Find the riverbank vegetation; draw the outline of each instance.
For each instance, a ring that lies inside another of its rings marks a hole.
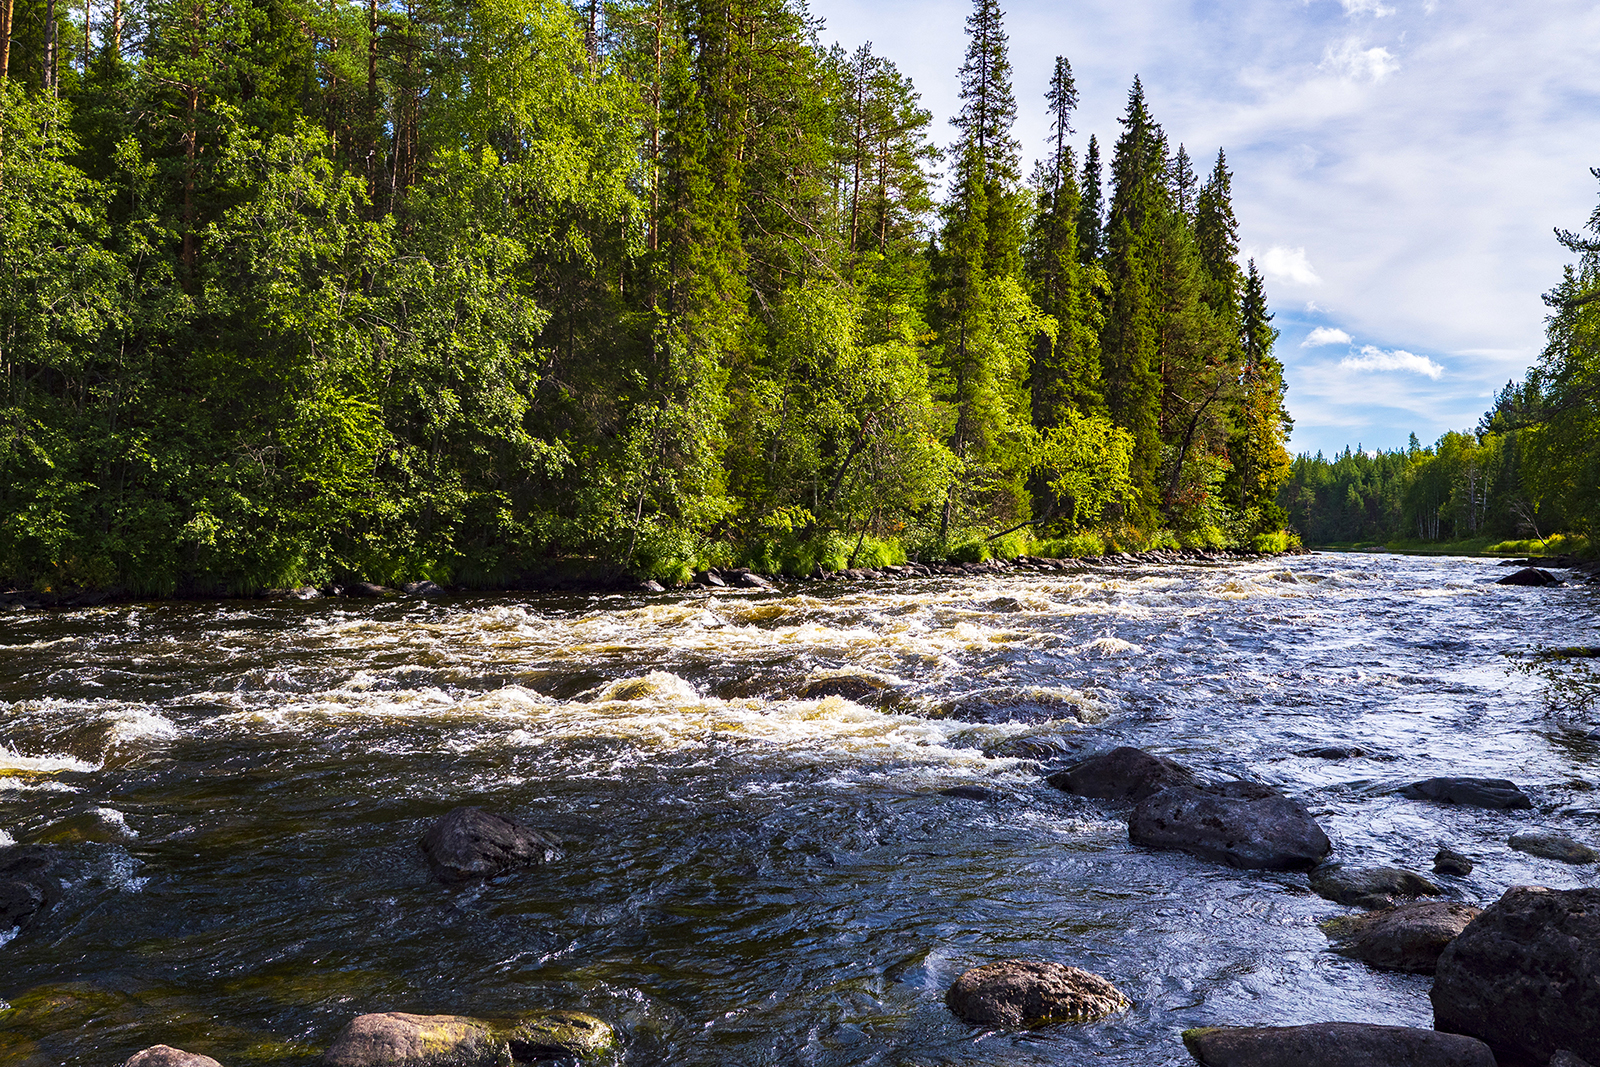
[[[1017,105],[998,4],[975,0],[950,144],[890,57],[821,45],[816,21],[790,0],[585,0],[387,0],[333,7],[286,0],[6,0],[0,43],[0,580],[38,589],[243,590],[354,579],[498,585],[574,557],[666,576],[714,561],[778,570],[1053,549],[1284,543],[1276,492],[1288,469],[1282,375],[1261,276],[1240,266],[1227,160],[1219,150],[1204,177],[1155,120],[1136,78],[1105,173],[1098,139],[1075,140],[1076,89],[1067,59],[1020,105],[1047,109],[1053,132],[1028,176],[1012,128]]]
[[[1583,234],[1558,229],[1557,240],[1578,257],[1544,299],[1549,308],[1546,349],[1521,382],[1509,382],[1473,431],[1447,433],[1427,448],[1413,435],[1407,448],[1388,451],[1347,450],[1332,457],[1302,455],[1295,459],[1278,499],[1307,544],[1356,546],[1386,544],[1392,548],[1523,555],[1589,554],[1600,519],[1600,209],[1597,205]]]

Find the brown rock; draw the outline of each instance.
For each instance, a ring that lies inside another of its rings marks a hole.
[[[123,1067],[223,1067],[218,1061],[208,1056],[184,1051],[163,1044],[144,1049],[136,1053],[123,1063]]]
[[[1185,1031],[1182,1038],[1193,1058],[1204,1067],[1497,1067],[1489,1046],[1472,1038],[1424,1029],[1341,1022],[1285,1027],[1214,1027]]]
[[[1476,1036],[1489,1044],[1504,1063],[1546,1063],[1555,1052],[1563,1049],[1590,1062],[1600,1061],[1600,888],[1561,890],[1524,886],[1512,888],[1481,914],[1441,954],[1431,995],[1437,1029]]]
[[[1404,905],[1367,914],[1336,919],[1322,924],[1324,931],[1340,943],[1335,951],[1378,968],[1419,973],[1433,973],[1440,955],[1448,944],[1480,913],[1481,909],[1456,902],[1424,902]]]
[[[1434,873],[1462,876],[1471,874],[1474,868],[1473,861],[1468,857],[1447,847],[1441,847],[1436,853],[1433,869]]]
[[[1006,960],[967,970],[949,989],[944,1000],[951,1011],[968,1024],[1010,1029],[1027,1029],[1054,1023],[1084,1023],[1124,1009],[1132,1003],[1105,979],[1085,971],[1060,964],[1022,960]]]

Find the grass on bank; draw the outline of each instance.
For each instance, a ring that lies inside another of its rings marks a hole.
[[[1556,534],[1544,539],[1498,540],[1489,537],[1436,542],[1413,539],[1393,539],[1385,542],[1373,541],[1338,542],[1312,545],[1316,549],[1332,551],[1383,551],[1414,555],[1508,557],[1594,556],[1589,538],[1579,535]]]

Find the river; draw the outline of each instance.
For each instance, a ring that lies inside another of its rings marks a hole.
[[[1187,1065],[1179,1033],[1188,1026],[1350,1020],[1431,1026],[1427,977],[1379,972],[1331,953],[1317,922],[1351,911],[1309,893],[1305,875],[1251,872],[1129,845],[1124,810],[1050,789],[1040,772],[1124,743],[1169,755],[1208,775],[1249,777],[1281,787],[1310,806],[1346,863],[1428,870],[1441,844],[1476,858],[1472,876],[1439,879],[1454,897],[1485,905],[1512,884],[1593,885],[1595,872],[1510,851],[1509,834],[1532,827],[1600,839],[1600,741],[1546,707],[1536,680],[1508,670],[1504,654],[1537,644],[1596,644],[1596,589],[1494,586],[1502,571],[1486,560],[1326,554],[1242,563],[1141,566],[663,595],[461,597],[453,600],[159,603],[0,614],[0,842],[57,841],[72,877],[64,900],[0,951],[0,1062],[103,1067],[158,1041],[215,1056],[228,1066],[310,1062],[354,1014],[385,1010],[506,1016],[541,1007],[585,1008],[620,1027],[632,1065]],[[942,1005],[945,987],[967,967],[1015,955],[1069,963],[1108,977],[1135,1005],[1099,1023],[1020,1034],[977,1032]],[[458,804],[477,804],[560,834],[565,855],[535,871],[462,891],[431,882],[415,842],[432,820]],[[1513,778],[1534,798],[1534,812],[1463,810],[1393,796],[1404,783],[1442,773]],[[1359,746],[1367,755],[1336,760],[1296,754],[1327,745]],[[940,793],[963,784],[993,791],[981,800]]]

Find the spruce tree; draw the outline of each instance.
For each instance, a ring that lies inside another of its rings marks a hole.
[[[1284,405],[1285,384],[1282,364],[1271,351],[1280,332],[1272,327],[1262,278],[1252,259],[1248,265],[1240,309],[1239,342],[1245,362],[1239,385],[1240,398],[1233,419],[1234,430],[1228,445],[1232,469],[1229,476],[1230,494],[1250,534],[1279,530],[1287,519],[1287,513],[1276,503],[1277,490],[1290,475],[1291,461],[1284,444],[1293,423]]]
[[[1104,253],[1104,214],[1100,152],[1096,137],[1091,134],[1080,181],[1080,208],[1077,223],[1080,262],[1086,265],[1099,261]]]
[[[1211,281],[1206,296],[1207,303],[1217,313],[1237,322],[1240,293],[1240,278],[1236,258],[1239,251],[1237,222],[1231,203],[1231,177],[1223,151],[1219,149],[1216,162],[1209,178],[1200,190],[1196,203],[1194,230],[1201,259]]]

